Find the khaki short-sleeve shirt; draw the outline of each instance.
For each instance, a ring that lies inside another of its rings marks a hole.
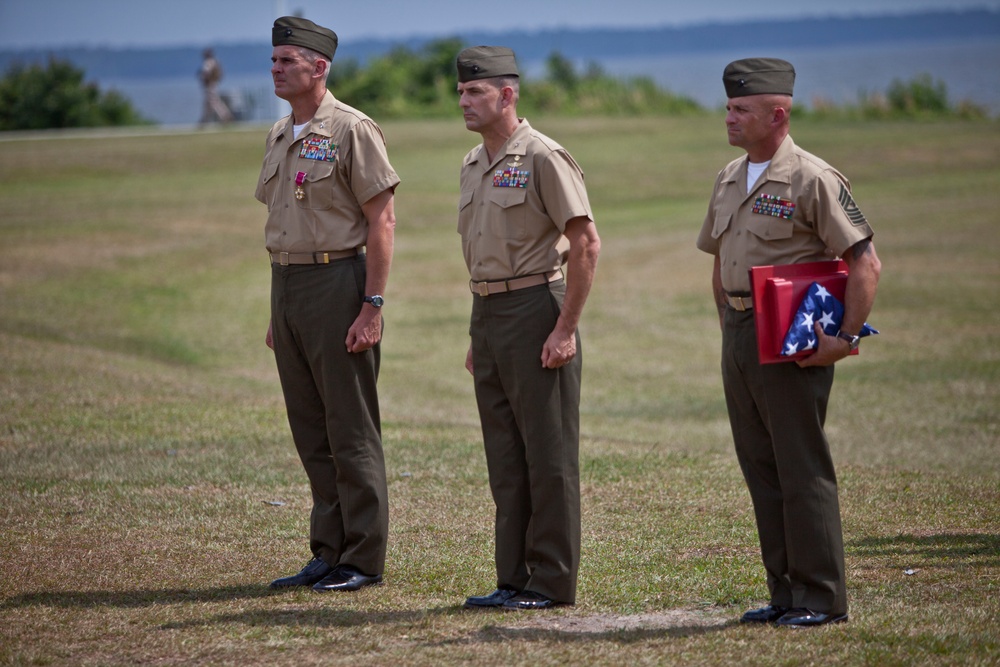
[[[846,178],[827,163],[796,146],[789,135],[784,140],[770,162],[749,193],[746,188],[747,160],[746,155],[730,163],[717,177],[706,217],[697,240],[697,247],[707,253],[719,256],[723,289],[729,292],[750,292],[749,269],[754,266],[790,264],[834,259],[841,256],[855,243],[874,236],[869,223],[852,198],[850,184]]]
[[[269,132],[263,164],[254,196],[268,207],[268,218],[265,227],[265,243],[269,252],[313,252],[350,250],[366,245],[369,225],[360,206],[387,189],[395,188],[400,180],[388,160],[384,136],[378,126],[363,113],[338,101],[328,90],[314,117],[295,140],[291,116],[278,121]]]
[[[565,149],[544,135],[532,129],[527,120],[522,119],[517,129],[491,162],[481,144],[467,154],[461,169],[458,231],[461,235],[464,255],[472,281],[500,280],[555,271],[564,264],[569,250],[569,242],[563,234],[567,222],[577,217],[593,218],[581,169]]]

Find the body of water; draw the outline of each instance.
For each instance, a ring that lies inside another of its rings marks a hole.
[[[795,90],[796,103],[811,107],[819,99],[839,104],[856,104],[860,94],[884,93],[895,80],[908,81],[924,73],[944,82],[952,104],[967,100],[984,107],[994,117],[1000,113],[1000,40],[970,40],[926,44],[900,43],[871,46],[784,50],[779,45],[765,53],[731,52],[724,50],[685,55],[656,55],[643,57],[609,58],[597,61],[608,74],[616,76],[647,76],[672,92],[690,97],[708,108],[722,108],[726,102],[721,80],[722,72],[727,62],[749,56],[773,56],[787,59],[794,64],[797,74]],[[201,114],[202,95],[197,79],[181,79],[130,79],[97,81],[102,90],[116,89],[129,98],[143,115],[165,125],[197,124]],[[269,72],[265,69],[260,76],[224,79],[220,88],[246,120],[265,122],[275,120],[288,113],[288,105],[274,97]],[[525,76],[536,77],[544,75],[544,62],[521,63]]]
[[[691,97],[706,107],[721,108],[726,102],[722,81],[722,71],[729,62],[743,57],[768,56],[784,58],[793,64],[796,70],[795,97],[797,103],[812,107],[815,101],[821,99],[840,104],[857,103],[860,94],[885,93],[895,79],[908,81],[922,74],[944,82],[951,103],[967,100],[984,107],[994,116],[1000,112],[1000,40],[969,40],[971,41],[926,44],[904,43],[866,47],[847,47],[786,50],[777,47],[766,53],[720,52],[683,56],[660,57],[652,60],[639,58],[614,59],[601,63],[609,74],[627,76],[651,76],[661,87]]]

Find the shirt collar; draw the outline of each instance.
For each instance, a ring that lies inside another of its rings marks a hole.
[[[332,92],[326,90],[320,105],[313,117],[299,135],[299,140],[311,134],[328,137],[332,136],[333,115],[338,103]],[[294,143],[294,125],[290,114],[282,134],[290,143]]]
[[[529,135],[532,129],[527,119],[519,118],[519,123],[514,132],[501,147],[491,162],[487,162],[488,158],[484,145],[480,145],[470,158],[469,163],[479,162],[484,171],[489,169],[494,165],[506,157],[515,155],[526,156]]]

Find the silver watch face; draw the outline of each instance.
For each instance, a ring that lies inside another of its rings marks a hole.
[[[365,301],[370,303],[377,308],[383,307],[384,301],[383,297],[379,295],[375,295],[370,297],[365,297]]]

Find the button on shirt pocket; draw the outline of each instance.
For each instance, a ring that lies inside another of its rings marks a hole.
[[[489,205],[495,209],[489,212],[490,230],[497,238],[514,239],[523,239],[526,235],[526,222],[527,208],[525,204],[528,189],[521,188],[491,187],[488,195]]]

